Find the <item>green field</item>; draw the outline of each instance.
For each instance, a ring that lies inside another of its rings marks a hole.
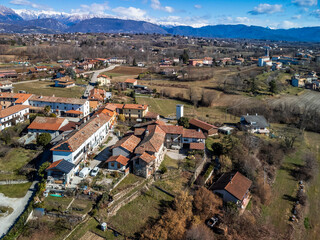
[[[25,196],[32,183],[30,182],[27,183],[19,184],[4,185],[0,185],[0,193],[2,193],[6,196],[10,198],[21,198]]]
[[[143,181],[145,179],[143,178],[138,176],[130,173],[121,181],[117,187],[112,190],[112,194],[115,194],[129,187],[133,184],[139,181]]]
[[[83,95],[85,88],[83,87],[77,86],[69,88],[64,88],[52,87],[53,84],[54,86],[54,82],[48,81],[39,81],[37,82],[22,83],[16,84],[14,86],[14,92],[17,92],[21,90],[25,91],[28,93],[30,93],[38,95],[50,96],[54,95],[57,97],[66,97],[79,98]]]
[[[145,226],[147,221],[151,219],[157,219],[160,215],[160,210],[162,205],[173,200],[170,196],[153,187],[151,187],[149,191],[134,200],[121,208],[117,213],[117,214],[109,219],[110,224],[118,230],[124,233],[128,236],[134,236],[134,233],[138,232]]]
[[[15,149],[10,149],[10,150],[6,155],[5,157],[0,158],[0,169],[6,173],[0,173],[0,180],[26,179],[25,178],[25,176],[21,175],[18,174],[19,169],[26,165],[29,162],[34,158],[37,153],[37,151],[24,149],[25,148],[13,148]]]

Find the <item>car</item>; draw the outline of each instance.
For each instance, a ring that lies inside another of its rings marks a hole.
[[[99,167],[94,167],[91,172],[90,175],[91,176],[93,177],[97,175],[99,171]]]
[[[215,216],[211,218],[207,221],[207,225],[211,228],[212,228],[217,224],[219,220],[218,217]]]

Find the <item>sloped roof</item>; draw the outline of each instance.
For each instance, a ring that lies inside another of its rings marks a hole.
[[[157,119],[159,116],[159,114],[157,113],[155,113],[148,111],[144,117],[145,118],[153,119]]]
[[[205,144],[203,143],[190,143],[190,147],[188,147],[192,150],[204,150],[205,148]]]
[[[152,152],[158,152],[164,142],[165,138],[165,133],[159,126],[155,125],[152,125],[148,127],[148,129],[149,133],[145,135],[144,139],[141,142],[137,148],[136,147],[135,153],[140,154],[144,153],[145,151]]]
[[[66,119],[64,118],[45,117],[43,117],[37,116],[34,120],[29,126],[28,129],[34,129],[47,130],[51,130],[56,131],[60,129],[63,123]]]
[[[245,176],[238,172],[234,173],[225,173],[212,185],[211,190],[225,190],[231,194],[239,200],[242,200],[244,196],[252,184],[252,181],[245,177]]]
[[[125,137],[118,141],[111,149],[119,147],[121,147],[129,151],[129,152],[133,152],[134,150],[140,142],[141,141],[140,138],[137,137],[133,135],[131,135],[126,137]]]
[[[132,83],[132,84],[138,81],[135,79],[127,79],[126,78],[125,83]]]
[[[51,170],[58,170],[65,173],[69,173],[74,167],[75,165],[72,163],[63,159],[57,161],[52,163],[46,170],[46,171]]]
[[[123,156],[123,155],[120,155],[116,156],[112,156],[105,162],[118,162],[124,166],[126,166],[128,162],[130,159]]]
[[[260,115],[245,115],[241,116],[245,121],[253,126],[256,126],[260,128],[264,128],[269,126],[269,125],[267,121],[264,116]]]
[[[207,123],[203,121],[196,119],[190,119],[189,123],[197,127],[205,130],[208,131],[213,128],[217,129],[218,127],[215,126]]]
[[[21,111],[30,107],[27,105],[13,105],[15,106],[11,106],[11,107],[0,110],[0,118],[3,118],[9,116],[13,114]]]
[[[149,163],[155,160],[157,158],[153,155],[151,155],[145,152],[139,157],[139,158],[144,161],[144,162]]]
[[[160,128],[167,134],[174,134],[178,135],[183,134],[183,130],[184,130],[182,126],[166,125],[159,125]]]
[[[206,138],[202,131],[201,130],[199,131],[192,129],[183,129],[183,134],[181,135],[185,138],[191,138],[204,139]]]
[[[123,107],[123,109],[131,109],[146,110],[148,107],[148,105],[138,104],[125,104]]]
[[[64,141],[59,143],[50,150],[52,151],[64,151],[71,152],[75,151],[90,137],[112,118],[102,113],[98,115],[97,115],[88,122],[78,130],[68,135],[68,139]]]
[[[47,96],[35,96],[35,95],[30,98],[30,101],[34,101],[49,102],[63,103],[74,104],[82,105],[86,103],[87,101],[86,99],[68,98],[61,97]]]
[[[5,98],[17,99],[15,101],[16,104],[21,104],[28,100],[32,95],[32,94],[17,93],[1,92],[0,95],[0,99]]]
[[[143,128],[136,128],[134,131],[134,135],[139,136],[143,135],[143,134],[145,131],[145,129]]]

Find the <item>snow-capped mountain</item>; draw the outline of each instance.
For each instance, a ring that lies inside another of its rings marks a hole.
[[[66,24],[72,23],[76,23],[85,20],[95,18],[105,18],[109,17],[110,18],[112,16],[105,14],[96,14],[76,13],[70,13],[53,11],[39,10],[16,9],[14,11],[21,17],[25,20],[46,19],[50,18],[58,20]]]
[[[13,21],[21,21],[23,20],[16,12],[11,9],[4,6],[0,5],[0,21],[10,21],[8,22]]]

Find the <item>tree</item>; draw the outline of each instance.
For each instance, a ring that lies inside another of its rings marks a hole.
[[[221,210],[223,204],[222,199],[206,188],[205,187],[201,187],[196,193],[194,197],[193,206],[194,210],[194,214],[198,215],[203,221],[211,217],[216,214],[218,214],[221,212],[220,208]]]
[[[50,134],[48,133],[41,133],[37,138],[36,140],[37,144],[41,146],[45,146],[49,144],[51,140],[52,139]]]
[[[44,162],[40,167],[39,166],[38,175],[43,178],[44,176],[45,170],[50,166],[50,162]]]
[[[47,106],[44,107],[44,111],[46,115],[49,114],[50,110],[51,112],[51,107],[47,105]]]
[[[276,93],[277,91],[277,87],[276,82],[274,79],[270,81],[269,84],[269,89],[271,93]]]
[[[185,239],[188,240],[212,240],[216,239],[214,234],[212,230],[208,228],[205,224],[201,223],[202,224],[194,225],[186,232],[186,236]]]
[[[125,117],[124,114],[119,114],[118,119],[119,121],[124,122],[125,121]]]
[[[187,64],[189,60],[189,55],[186,49],[185,48],[182,55],[180,55],[180,59],[182,60],[184,64]]]
[[[76,77],[76,74],[74,70],[70,67],[66,69],[66,75],[73,79],[77,78]]]
[[[213,153],[215,156],[219,156],[223,154],[224,150],[223,145],[220,143],[216,142],[211,145]]]
[[[181,117],[178,121],[178,125],[183,126],[185,128],[189,128],[189,118],[185,117]]]
[[[132,65],[135,66],[137,66],[136,59],[134,57]]]

